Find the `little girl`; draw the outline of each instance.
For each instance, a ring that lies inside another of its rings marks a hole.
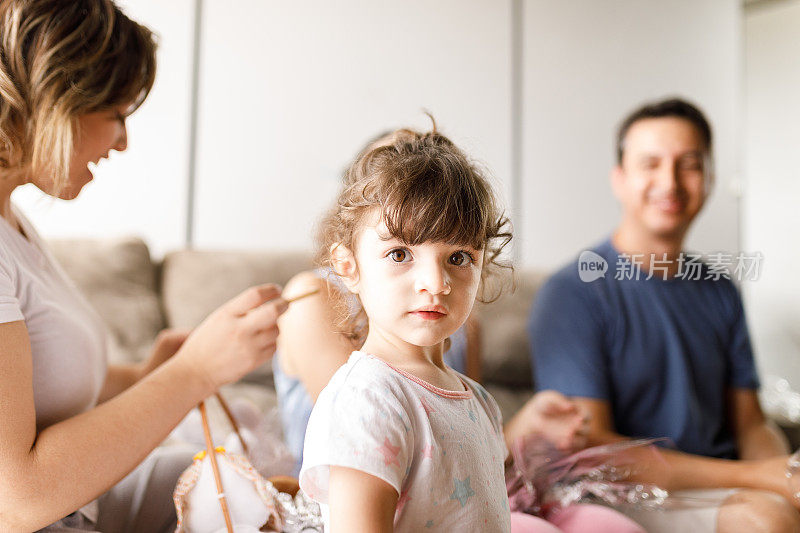
[[[337,273],[349,291],[357,296],[366,315],[368,331],[362,348],[354,352],[321,393],[312,411],[306,434],[300,484],[304,492],[321,504],[327,531],[510,531],[511,521],[503,468],[507,455],[499,407],[482,386],[444,365],[442,356],[450,335],[463,326],[477,297],[484,299],[485,281],[499,265],[498,256],[511,237],[487,180],[455,145],[435,131],[424,134],[402,129],[361,153],[349,170],[335,207],[321,223],[320,261]],[[547,528],[553,527],[534,517],[524,517],[523,522]]]

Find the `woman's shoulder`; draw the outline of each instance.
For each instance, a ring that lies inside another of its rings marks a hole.
[[[318,288],[325,284],[322,276],[320,276],[317,270],[307,270],[296,274],[286,283],[283,292],[285,298],[290,298],[295,295],[299,295],[315,288]]]
[[[22,263],[21,258],[16,255],[12,250],[16,248],[15,243],[13,241],[13,235],[9,232],[13,231],[5,221],[0,221],[0,273],[4,274],[13,279],[15,279]]]
[[[326,268],[315,269],[303,271],[294,275],[286,284],[283,290],[283,297],[286,299],[291,299],[315,290],[319,290],[320,297],[315,300],[327,305],[333,300],[347,297],[348,293],[340,277],[330,269]]]
[[[279,323],[282,330],[282,337],[278,341],[285,340],[287,335],[291,337],[297,334],[307,334],[311,323],[318,323],[328,317],[328,312],[332,307],[333,302],[331,293],[323,279],[317,275],[316,271],[304,271],[293,276],[286,284],[282,292],[282,297],[290,301],[297,299],[281,317]]]

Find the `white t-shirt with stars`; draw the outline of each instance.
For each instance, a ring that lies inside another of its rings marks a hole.
[[[372,355],[355,350],[321,393],[312,411],[305,438],[303,465],[300,474],[300,487],[312,498],[320,503],[328,531],[328,483],[330,465],[348,467],[374,475],[394,487],[399,497],[394,520],[395,532],[445,531],[509,532],[510,514],[504,477],[504,460],[507,454],[502,432],[501,414],[495,401],[481,385],[451,369],[464,385],[461,391],[444,390],[390,365]]]

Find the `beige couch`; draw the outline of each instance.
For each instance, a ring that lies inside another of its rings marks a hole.
[[[54,255],[106,322],[110,333],[110,358],[112,362],[134,362],[146,357],[156,333],[164,327],[193,327],[219,305],[251,285],[267,282],[286,283],[295,273],[311,267],[310,257],[306,253],[272,251],[254,252],[207,251],[182,250],[168,253],[162,261],[153,261],[145,243],[138,238],[115,240],[58,240],[49,242]],[[544,276],[535,272],[516,272],[516,292],[504,294],[497,302],[479,307],[483,347],[483,381],[498,401],[506,420],[531,396],[531,374],[525,325],[530,304]],[[248,375],[239,384],[226,388],[229,395],[244,394],[266,410],[276,403],[271,367],[267,364]]]
[[[285,283],[297,272],[311,267],[310,257],[305,253],[272,251],[254,252],[207,251],[180,250],[167,254],[163,261],[153,261],[145,243],[138,238],[114,240],[59,240],[50,242],[54,255],[107,323],[110,334],[110,358],[112,362],[134,362],[146,357],[156,333],[164,327],[193,327],[219,305],[251,285],[267,282]],[[516,291],[506,291],[497,302],[477,307],[482,333],[482,381],[499,402],[505,420],[509,419],[531,395],[531,373],[526,323],[532,301],[545,276],[541,271],[516,271],[515,276]],[[266,364],[248,375],[239,383],[226,387],[225,394],[233,397],[242,396],[254,402],[265,412],[277,403],[270,364]],[[800,446],[800,426],[787,420],[778,419],[793,448]],[[212,406],[212,425],[223,424],[221,413]]]

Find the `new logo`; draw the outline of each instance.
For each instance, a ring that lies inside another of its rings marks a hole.
[[[581,253],[578,260],[578,270],[579,278],[584,282],[590,282],[603,277],[608,270],[608,263],[603,257],[591,251],[586,250]]]

